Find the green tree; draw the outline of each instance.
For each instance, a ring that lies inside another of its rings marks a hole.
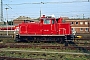
[[[7,21],[8,23],[8,25],[13,25],[13,21]]]

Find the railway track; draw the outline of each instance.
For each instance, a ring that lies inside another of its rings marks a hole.
[[[87,40],[85,41],[90,40],[90,38],[83,38],[79,39],[74,39],[77,40]]]
[[[48,49],[69,49],[73,50],[78,49],[83,49],[90,50],[90,46],[79,46],[75,45],[71,46],[65,46],[58,44],[60,45],[56,44],[58,45],[52,45],[44,44],[46,45],[42,44],[44,45],[40,44],[27,44],[23,43],[25,44],[21,43],[8,43],[4,44],[0,44],[0,48],[8,48],[6,47],[13,48],[35,48]]]
[[[1,58],[0,56],[0,60],[41,60],[43,59],[30,59],[18,58],[8,57],[2,56]],[[46,60],[47,59],[45,59],[42,60]]]
[[[86,43],[80,42],[82,43],[76,42],[74,43],[79,44],[81,44],[86,45],[84,44],[89,45],[90,45],[90,43]]]
[[[31,52],[35,52],[32,54],[41,52],[44,53],[48,53],[46,51],[42,52],[44,51],[32,51],[28,50],[22,51],[24,50],[17,50],[19,51],[15,50],[16,51],[12,50],[6,48],[30,48],[36,49],[34,48],[47,49],[54,49],[58,50],[56,49],[60,50],[58,49],[63,50],[63,49],[66,50],[70,50],[68,49],[74,50],[78,50],[84,52],[82,53],[78,53],[80,54],[76,53],[72,52],[74,53],[67,52],[69,53],[65,52],[61,52],[59,53],[62,54],[71,54],[76,55],[74,54],[78,55],[82,54],[80,55],[84,55],[84,54],[89,56],[90,54],[90,46],[89,45],[87,46],[80,46],[76,45],[68,46],[62,46],[65,44],[58,44],[44,43],[4,43],[6,44],[2,43],[0,44],[0,48],[5,48],[4,50],[2,49],[0,51],[7,52],[28,52],[26,51],[33,53]],[[31,58],[27,59],[25,58],[21,58],[9,57],[2,56],[1,55],[0,60],[48,60],[46,59],[29,59]],[[53,52],[54,53],[58,53],[60,52]],[[49,53],[53,53],[51,52],[49,52]],[[83,44],[82,42],[81,44]],[[90,44],[90,43],[89,42],[89,44]],[[6,49],[7,49],[7,50],[6,51]],[[37,55],[38,55],[38,54],[37,53]]]

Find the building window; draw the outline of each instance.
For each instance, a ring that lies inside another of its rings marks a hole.
[[[72,28],[72,33],[75,34],[76,33],[75,28]]]
[[[87,23],[89,22],[85,22],[85,25],[89,24]]]
[[[72,28],[72,32],[74,29],[75,28]]]
[[[80,22],[81,26],[83,23],[84,22]]]
[[[87,28],[85,28],[85,31],[89,31],[89,29]]]
[[[72,29],[73,31],[73,28]]]
[[[74,24],[74,22],[71,22],[71,24]]]
[[[80,28],[80,31],[83,31],[83,28]]]
[[[78,22],[75,23],[78,24]]]

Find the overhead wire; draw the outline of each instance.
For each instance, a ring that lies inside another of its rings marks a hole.
[[[7,4],[9,5],[18,5],[31,4],[58,4],[65,3],[63,4],[68,3],[77,3],[86,2],[90,2],[89,0],[85,1],[87,0],[83,1],[76,1],[64,2],[35,2],[29,3],[25,3],[13,4]],[[6,5],[6,4],[2,4],[5,5]]]
[[[85,1],[77,1],[65,2],[35,2],[29,3],[25,3],[13,4],[15,3],[11,4],[4,4],[2,5],[6,5],[10,8],[13,9],[13,8],[9,6],[14,5],[21,5],[34,4],[60,4],[73,3],[78,3],[85,2],[89,2],[89,0]],[[60,12],[61,13],[69,13],[67,12]],[[33,12],[32,16],[35,16],[36,12],[35,15]],[[60,13],[58,12],[54,12],[57,14]],[[20,15],[18,14],[14,12],[15,14]],[[25,12],[24,14],[26,14]],[[31,8],[31,7],[30,6],[30,8]],[[13,11],[12,10],[12,12],[13,12]],[[75,12],[75,11],[74,10],[74,12]],[[80,10],[80,12],[81,12],[81,11]],[[49,11],[49,13],[50,13],[50,12]],[[20,12],[20,14],[21,14],[21,13]],[[22,14],[23,14],[23,13],[22,12]]]

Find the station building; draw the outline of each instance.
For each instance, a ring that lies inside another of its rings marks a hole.
[[[90,33],[90,19],[67,19],[64,21],[71,23],[72,29],[73,30],[75,30],[77,34],[78,33]]]

